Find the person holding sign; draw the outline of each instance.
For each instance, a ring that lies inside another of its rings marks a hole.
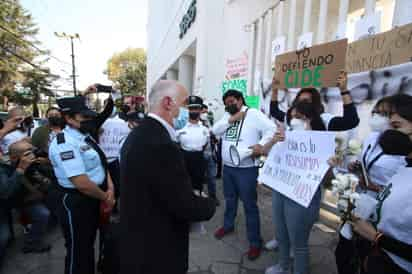
[[[263,154],[263,146],[270,141],[275,132],[276,128],[275,124],[271,121],[261,112],[247,107],[242,93],[236,90],[228,90],[223,97],[223,101],[226,107],[226,112],[222,118],[214,126],[212,130],[216,136],[222,136],[223,179],[225,203],[225,208],[224,225],[215,232],[215,238],[220,239],[234,231],[234,223],[237,211],[239,197],[243,201],[246,218],[247,233],[250,246],[248,253],[248,258],[253,261],[260,256],[262,244],[262,240],[260,232],[260,225],[259,212],[257,204],[257,187],[258,167],[255,159]]]
[[[359,235],[373,244],[368,256],[364,263],[366,268],[364,273],[369,274],[378,274],[395,273],[399,274],[408,273],[412,273],[412,202],[411,198],[412,192],[412,107],[412,97],[407,95],[396,95],[391,98],[392,111],[391,112],[391,124],[394,129],[385,131],[380,138],[379,142],[382,149],[385,154],[406,156],[406,160],[407,166],[399,169],[396,175],[392,177],[389,183],[389,194],[383,200],[377,211],[379,218],[378,223],[374,225],[366,221],[354,217],[353,223],[353,230]]]
[[[302,88],[296,96],[292,104],[293,105],[301,101],[306,101],[312,103],[318,112],[319,112],[327,130],[332,131],[344,131],[352,129],[358,126],[360,120],[357,113],[356,107],[353,102],[349,91],[346,89],[347,85],[347,76],[346,72],[342,71],[338,79],[338,86],[341,92],[343,104],[343,117],[335,117],[331,114],[324,111],[324,107],[321,101],[321,96],[318,90],[314,88]],[[272,89],[272,97],[270,107],[270,112],[271,116],[279,121],[284,122],[286,115],[279,107],[278,96],[278,90],[274,84],[277,80],[275,75],[273,80]]]
[[[318,186],[312,199],[307,208],[277,191],[273,190],[273,202],[274,222],[276,225],[276,229],[275,233],[279,243],[279,264],[271,267],[266,270],[265,274],[274,274],[289,273],[290,267],[290,250],[293,246],[295,256],[294,265],[294,273],[299,274],[304,274],[309,273],[309,254],[308,243],[311,230],[314,224],[318,220],[321,201],[321,188]],[[323,131],[327,130],[325,126],[318,110],[315,105],[304,101],[296,103],[290,112],[292,120],[291,124],[300,125],[293,128],[294,131],[308,131],[312,130]],[[282,140],[284,135],[279,131],[272,143]]]

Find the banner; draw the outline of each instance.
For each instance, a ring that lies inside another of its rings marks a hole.
[[[363,40],[352,42],[354,43],[349,44],[346,59],[346,69],[348,73],[354,73],[382,68],[396,65],[412,61],[412,24],[409,24],[384,33],[378,34]]]
[[[315,46],[297,51],[287,53],[277,56],[275,68],[276,78],[277,81],[274,85],[278,88],[315,87],[315,88],[336,86],[336,81],[341,70],[345,69],[345,62],[347,46],[347,39],[346,39],[336,41]]]
[[[327,160],[335,154],[335,134],[331,132],[309,131],[288,131],[284,142],[276,144],[271,150],[258,179],[258,181],[270,187],[303,206],[308,207],[325,175],[329,168]]]
[[[99,139],[99,145],[104,152],[107,158],[114,158],[119,157],[121,146],[121,142],[124,138],[128,136],[130,130],[127,123],[120,118],[116,117],[117,118],[110,118],[103,124],[102,129],[102,133]]]

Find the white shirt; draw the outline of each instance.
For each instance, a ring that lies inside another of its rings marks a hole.
[[[269,142],[274,135],[276,130],[276,125],[260,111],[255,109],[249,108],[245,117],[243,127],[239,136],[240,127],[242,121],[238,121],[232,124],[229,123],[230,115],[229,113],[225,113],[221,119],[213,127],[212,132],[217,136],[222,136],[222,157],[224,165],[235,167],[232,162],[230,155],[230,145],[236,145],[237,138],[239,138],[238,148],[243,149],[248,149],[249,147],[257,144],[264,145]],[[241,168],[251,167],[255,166],[255,162],[252,157],[248,157],[241,162],[239,166]],[[247,107],[243,106],[241,111],[246,112]]]
[[[153,113],[149,113],[148,116],[156,120],[162,124],[168,132],[171,138],[174,142],[177,142],[176,132],[175,130],[169,123],[159,116]]]
[[[382,232],[383,234],[407,244],[412,245],[412,181],[411,182],[412,174],[412,167],[404,167],[399,170],[397,174],[393,176],[390,182],[393,183],[390,194],[384,201],[381,211],[381,219],[378,225],[378,230]],[[412,273],[412,263],[386,250],[385,251],[392,259],[396,264],[410,273]]]
[[[203,151],[204,147],[206,146],[208,142],[210,137],[208,128],[207,128],[200,123],[201,122],[194,124],[189,121],[185,127],[177,131],[177,139],[181,146],[183,150],[188,151]]]
[[[379,144],[379,138],[381,133],[377,132],[372,132],[365,140],[363,144],[363,150],[360,159],[364,165],[368,175],[372,183],[382,186],[386,186],[390,180],[397,172],[400,168],[406,166],[405,157],[401,156],[388,155],[384,154]],[[368,194],[376,198],[377,193],[368,190]]]
[[[114,161],[118,159],[120,155],[121,143],[126,138],[130,131],[127,123],[116,115],[113,117],[106,120],[102,126],[103,131],[99,139],[99,145],[104,152],[107,158],[109,163]]]
[[[0,142],[0,146],[3,153],[4,154],[8,154],[9,146],[14,143],[19,141],[29,136],[27,132],[23,132],[19,130],[14,130],[3,137],[3,138]]]

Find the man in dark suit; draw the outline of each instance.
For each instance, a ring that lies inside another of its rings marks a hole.
[[[190,180],[186,170],[182,154],[175,142],[176,136],[173,127],[173,119],[179,116],[180,109],[187,101],[188,93],[183,86],[174,81],[160,81],[152,88],[149,98],[149,115],[140,125],[131,132],[122,149],[121,164],[121,266],[121,274],[184,274],[188,271],[189,223],[209,220],[215,212],[215,204],[213,200],[194,195]]]

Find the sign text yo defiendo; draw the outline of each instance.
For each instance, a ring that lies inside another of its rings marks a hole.
[[[298,88],[313,87],[317,88],[324,87],[331,87],[336,86],[336,81],[341,70],[345,69],[345,62],[347,46],[347,39],[337,41],[323,44],[303,49],[299,51],[286,53],[276,57],[275,74],[276,79],[275,83],[275,87],[280,89],[291,88]]]

